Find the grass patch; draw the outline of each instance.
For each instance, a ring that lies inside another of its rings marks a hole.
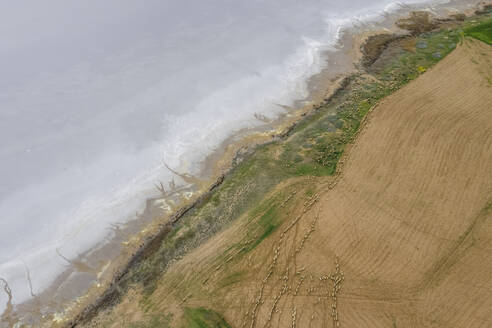
[[[130,324],[128,328],[169,328],[172,320],[172,316],[171,314],[165,315],[160,314],[158,315],[152,315],[149,319]]]
[[[221,281],[220,286],[221,288],[235,284],[241,281],[244,277],[246,273],[246,271],[238,271],[227,276]]]
[[[231,327],[220,314],[211,310],[200,307],[201,308],[186,308],[184,312],[184,319],[186,323],[186,328],[231,328]]]
[[[251,242],[247,247],[243,248],[243,252],[248,252],[252,250],[257,246],[265,239],[275,231],[280,224],[278,216],[278,209],[276,204],[272,204],[259,218],[248,232],[248,238],[250,238]]]
[[[308,197],[310,197],[314,195],[315,191],[311,186],[310,188],[309,188],[305,191],[305,195]]]
[[[477,25],[470,27],[466,28],[464,31],[465,35],[475,38],[484,42],[490,45],[492,45],[492,19],[489,19]]]

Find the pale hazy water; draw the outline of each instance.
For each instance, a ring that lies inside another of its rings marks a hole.
[[[39,293],[65,268],[66,262],[56,254],[56,248],[68,258],[73,258],[107,236],[109,224],[131,219],[147,197],[155,195],[154,181],[169,179],[170,174],[163,166],[163,160],[179,171],[197,173],[204,157],[215,149],[221,141],[240,128],[258,125],[252,114],[261,113],[273,117],[281,111],[275,103],[286,105],[307,96],[306,79],[321,69],[320,52],[334,46],[339,27],[357,18],[377,17],[392,2],[385,0],[295,0],[175,0],[104,0],[72,0],[16,1],[0,0],[0,276],[8,280],[16,303],[26,300],[30,294],[24,265],[29,268],[35,293]],[[0,294],[0,312],[4,309],[6,297]]]

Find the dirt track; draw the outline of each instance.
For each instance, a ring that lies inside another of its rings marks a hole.
[[[183,307],[206,306],[222,314],[232,327],[334,327],[342,327],[492,327],[492,189],[492,47],[468,39],[462,45],[429,71],[385,100],[373,110],[355,143],[347,154],[341,173],[336,179],[304,179],[284,183],[272,193],[272,198],[281,193],[285,199],[279,208],[284,224],[249,253],[241,257],[230,245],[249,245],[242,237],[254,222],[242,219],[175,264],[162,278],[157,289],[146,303],[151,313],[173,313],[178,324]],[[139,293],[132,293],[110,313],[114,328],[143,316]]]

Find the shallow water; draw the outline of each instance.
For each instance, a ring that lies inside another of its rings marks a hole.
[[[254,117],[255,112],[272,118],[286,111],[278,104],[289,106],[307,96],[306,80],[324,66],[320,54],[336,45],[338,29],[356,19],[374,19],[386,8],[390,8],[391,1],[279,0],[233,1],[229,0],[135,1],[125,0],[91,1],[57,0],[35,1],[20,0],[14,2],[0,1],[0,274],[10,284],[15,304],[28,299],[31,294],[27,273],[31,276],[33,293],[40,293],[67,265],[65,258],[71,259],[110,235],[110,224],[132,219],[143,208],[145,199],[156,194],[155,181],[170,181],[172,174],[163,163],[182,172],[198,174],[202,162],[225,138],[241,128],[258,126],[262,123]],[[6,295],[0,293],[0,312],[5,308]],[[176,177],[177,184],[187,183]]]

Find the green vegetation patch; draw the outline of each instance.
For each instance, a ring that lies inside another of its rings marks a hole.
[[[427,33],[415,38],[415,47],[414,51],[402,51],[400,55],[390,61],[389,65],[375,73],[380,79],[385,82],[385,92],[392,93],[414,79],[441,60],[454,50],[461,40],[461,34],[459,30],[450,30],[445,29]]]
[[[129,328],[169,328],[172,320],[172,315],[168,314],[169,315],[164,315],[160,314],[158,315],[152,315],[149,319],[130,324]]]
[[[492,45],[492,19],[489,19],[477,25],[469,27],[464,30],[465,34],[466,35],[475,38],[484,42],[490,45]]]
[[[184,317],[186,324],[185,328],[231,328],[231,327],[220,314],[211,310],[200,307],[201,308],[186,308],[184,312]]]
[[[253,249],[272,233],[276,230],[280,223],[278,219],[278,208],[274,205],[268,209],[259,219],[252,230],[249,234],[253,234],[253,242],[247,248],[248,251]]]
[[[227,276],[221,281],[220,286],[221,288],[229,286],[237,283],[241,281],[245,277],[246,271],[242,270],[244,271],[241,271],[235,272]]]

